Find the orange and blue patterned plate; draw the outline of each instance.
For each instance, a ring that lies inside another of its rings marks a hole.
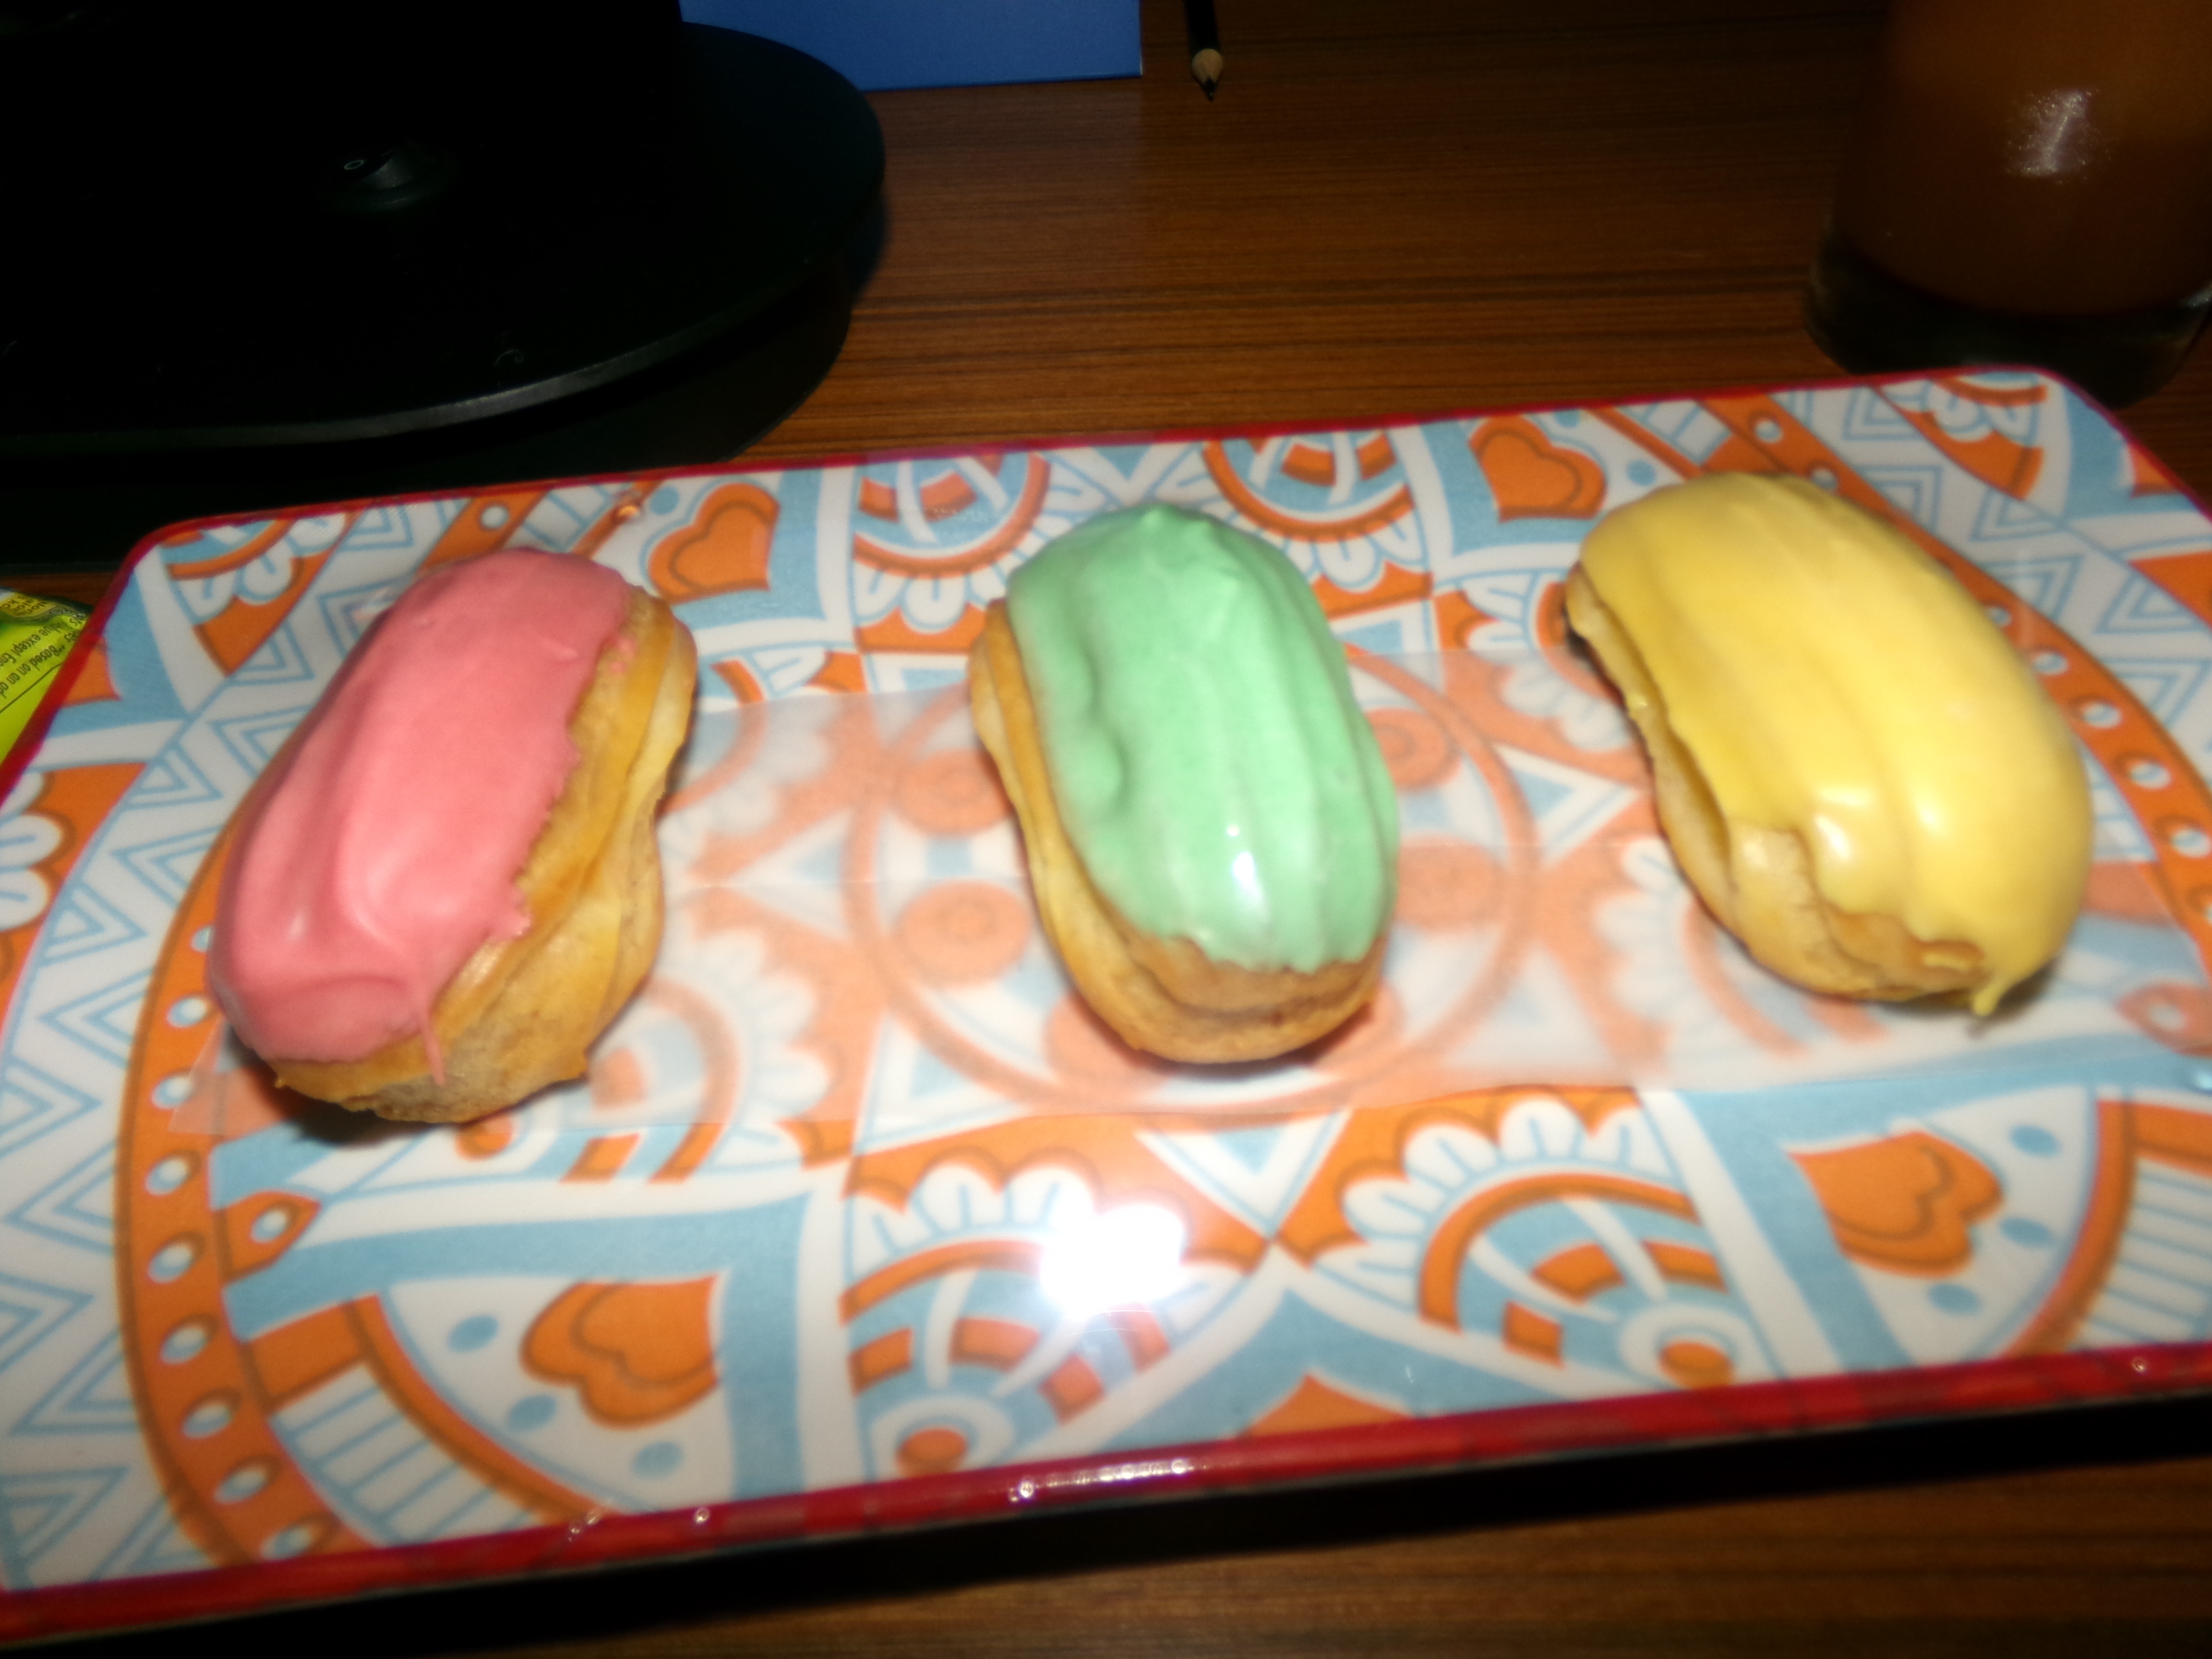
[[[1315,431],[1243,431],[563,483],[191,526],[142,548],[104,606],[40,744],[18,756],[0,832],[0,1637],[45,1634],[1118,1498],[1756,1435],[2212,1387],[2212,522],[2104,413],[2046,377],[2000,371]],[[465,1127],[387,1126],[287,1098],[229,1038],[204,981],[221,836],[236,803],[372,619],[421,568],[509,545],[596,558],[670,599],[702,647],[697,720],[663,821],[671,922],[660,963],[580,1083]],[[1801,995],[1750,965],[1691,899],[1656,836],[1639,756],[1615,702],[1567,645],[1559,583],[1598,515],[1670,480],[1718,468],[1801,473],[1888,517],[1939,554],[2007,628],[2075,726],[2095,780],[2099,857],[2087,911],[2064,957],[2006,1017],[1988,1023]],[[1085,1015],[1038,934],[1005,802],[965,721],[963,655],[1012,568],[1088,514],[1152,499],[1217,515],[1275,542],[1304,570],[1344,641],[1402,798],[1406,865],[1385,991],[1345,1032],[1281,1063],[1205,1074],[1129,1054]]]

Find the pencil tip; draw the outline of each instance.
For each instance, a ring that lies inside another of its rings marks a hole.
[[[1213,100],[1224,66],[1224,56],[1218,48],[1207,47],[1194,53],[1191,62],[1191,71],[1194,78],[1204,91],[1209,101]]]

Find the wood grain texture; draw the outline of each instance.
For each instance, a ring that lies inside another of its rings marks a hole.
[[[1799,290],[1880,19],[1877,0],[1218,1],[1228,70],[1212,105],[1190,81],[1176,0],[1146,0],[1145,80],[879,94],[890,153],[890,239],[839,364],[815,396],[753,453],[762,459],[1250,421],[1350,422],[1416,412],[1604,399],[1832,374],[1799,327]],[[330,1654],[1102,1656],[2125,1655],[2134,1659],[2212,1651],[2212,1408],[2180,1404],[1186,1504],[849,1543],[273,1617],[229,1638]],[[2212,360],[2201,353],[2176,384],[2129,413],[2129,422],[2188,483],[2212,493]],[[171,1637],[94,1644],[150,1653]]]
[[[1571,1],[1480,23],[1451,3],[1363,8],[1338,15],[1316,4],[1224,7],[1231,68],[1212,106],[1175,75],[1175,9],[1151,9],[1145,81],[880,95],[890,158],[890,243],[839,366],[812,400],[760,447],[769,454],[1260,420],[1350,420],[1431,410],[1589,399],[1833,373],[1801,331],[1797,294],[1872,33],[1867,7],[1630,6]]]
[[[2162,1521],[2168,1504],[2203,1506],[2212,1483],[2203,1468],[2160,1466],[2119,1478],[2105,1471],[1966,1483],[1948,1491],[1940,1507],[1913,1489],[1570,1521],[1346,1547],[1206,1556],[1157,1565],[984,1583],[931,1595],[773,1613],[712,1626],[715,1651],[768,1654],[1243,1655],[1838,1651],[1913,1632],[1923,1651],[1957,1652],[2001,1631],[2031,1633],[2046,1622],[2081,1632],[2124,1607],[2131,1621],[2185,1625],[2211,1609],[2212,1529],[2172,1536]],[[677,1627],[621,1639],[610,1651],[672,1656],[705,1650],[704,1631]],[[558,1644],[523,1650],[550,1655],[573,1650]]]

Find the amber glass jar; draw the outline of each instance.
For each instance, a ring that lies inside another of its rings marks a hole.
[[[1861,372],[1990,362],[2031,362],[2066,373],[2110,404],[2126,403],[2156,388],[2180,365],[2212,300],[2212,0],[1894,0],[1873,88],[1857,125],[1808,290],[1808,322],[1817,342],[1844,367]]]

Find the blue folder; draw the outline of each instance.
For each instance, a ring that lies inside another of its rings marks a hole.
[[[738,30],[788,44],[831,65],[864,90],[938,86],[1132,76],[1141,73],[1138,0],[681,0],[685,20]]]

